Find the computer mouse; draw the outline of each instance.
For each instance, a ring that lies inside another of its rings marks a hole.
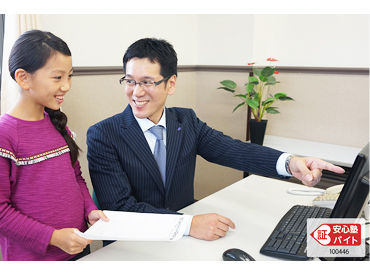
[[[222,256],[224,261],[255,261],[255,259],[246,252],[240,249],[234,248],[232,248],[225,251]]]

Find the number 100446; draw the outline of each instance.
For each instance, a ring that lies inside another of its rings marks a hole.
[[[329,253],[333,255],[348,255],[349,253],[349,249],[329,249]]]

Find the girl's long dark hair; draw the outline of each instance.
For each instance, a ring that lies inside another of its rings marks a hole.
[[[38,30],[32,30],[22,34],[16,41],[11,51],[9,58],[9,69],[11,77],[15,80],[15,73],[17,69],[23,69],[29,73],[33,73],[45,65],[48,59],[57,52],[59,52],[67,56],[71,56],[71,52],[67,45],[63,40],[51,33]],[[66,141],[69,147],[71,160],[73,166],[78,158],[80,148],[78,146],[72,137],[68,133],[66,129],[67,121],[67,116],[59,110],[53,110],[45,107],[45,110],[48,114],[55,128],[59,131]]]
[[[74,164],[78,158],[80,149],[77,144],[74,140],[68,133],[66,129],[67,121],[67,117],[60,109],[56,110],[48,109],[50,108],[45,107],[45,110],[48,114],[51,120],[51,121],[55,127],[61,134],[64,138],[70,150],[70,155],[72,163],[73,166]]]

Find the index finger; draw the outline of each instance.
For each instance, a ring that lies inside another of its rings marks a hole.
[[[223,223],[234,229],[235,229],[235,225],[232,221],[232,220],[226,217],[219,215],[218,220]]]
[[[313,169],[318,169],[327,170],[336,173],[341,174],[345,172],[346,171],[342,168],[338,166],[332,164],[328,162],[321,160],[317,160],[313,162]]]

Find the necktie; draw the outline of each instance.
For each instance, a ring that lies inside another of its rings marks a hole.
[[[154,150],[154,157],[158,165],[161,175],[163,183],[164,184],[165,184],[166,174],[166,149],[165,145],[163,141],[163,126],[154,126],[148,130],[157,138]]]

